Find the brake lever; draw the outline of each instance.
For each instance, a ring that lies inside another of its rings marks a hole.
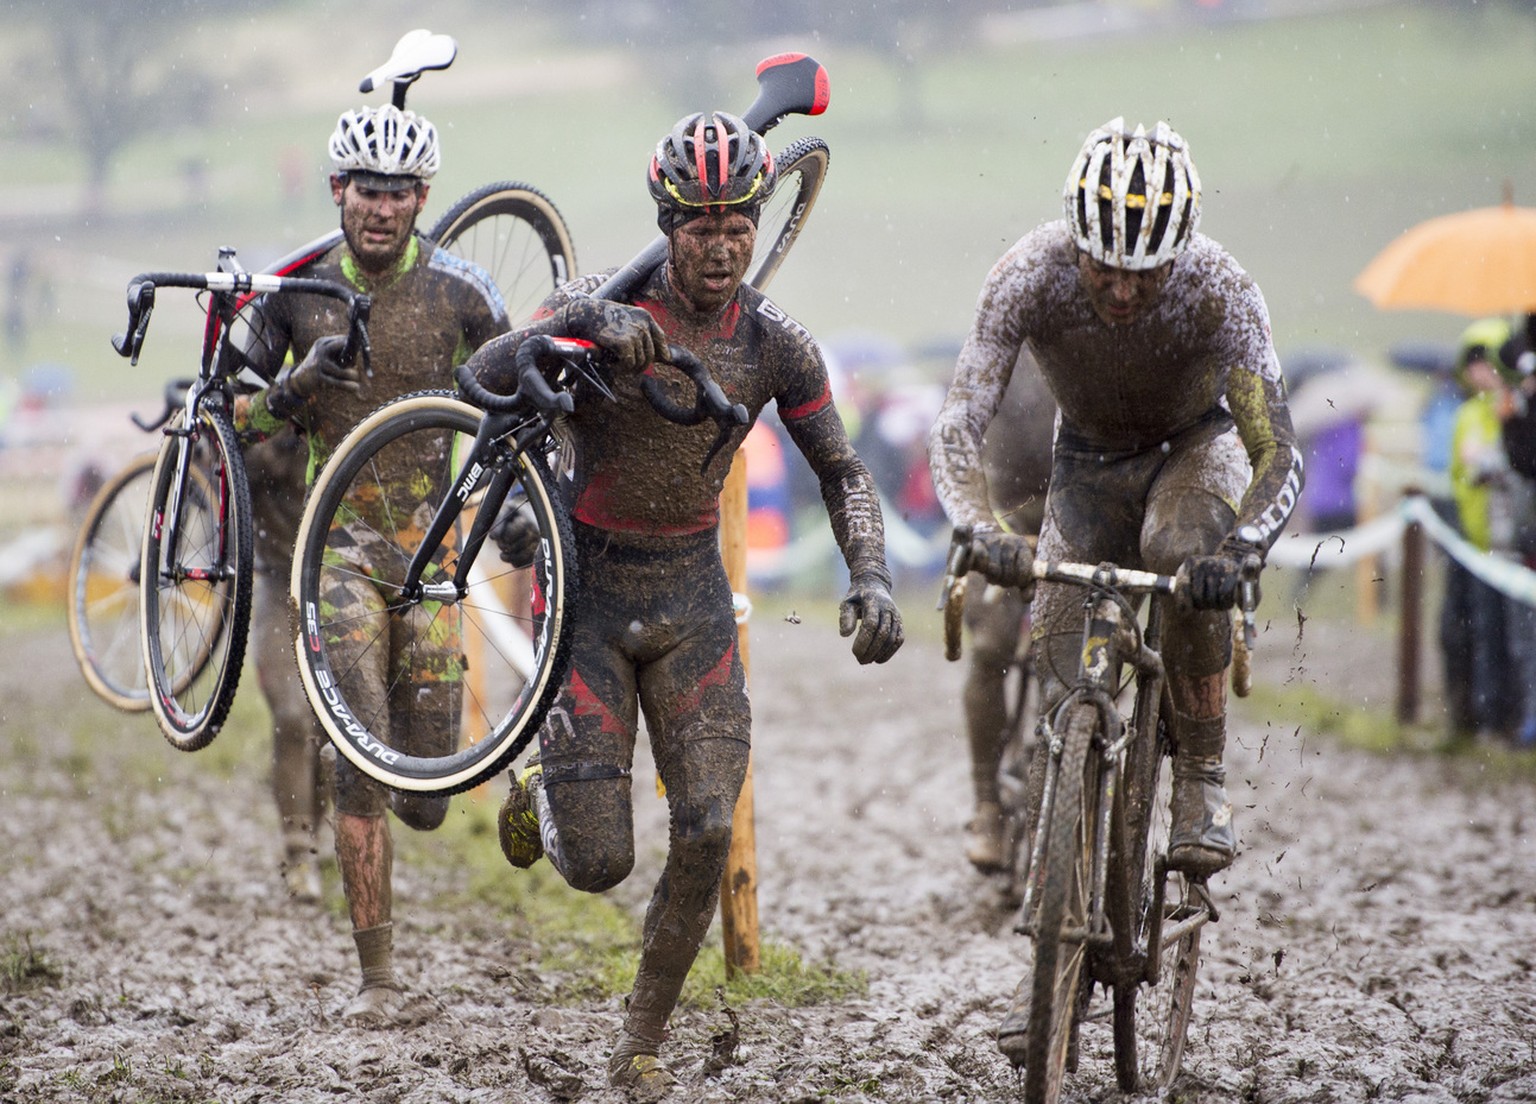
[[[972,531],[970,526],[961,524],[953,527],[940,594],[935,610],[941,611],[945,609],[949,596],[957,581],[968,573],[971,548]]]
[[[186,394],[197,382],[192,378],[173,378],[166,383],[163,393],[164,409],[154,420],[141,418],[137,413],[129,413],[130,420],[143,431],[150,432],[159,429],[169,422],[176,412],[182,408]]]
[[[1239,603],[1244,641],[1250,652],[1256,644],[1256,623],[1255,612],[1259,602],[1259,590],[1258,579],[1263,563],[1257,554],[1251,553],[1245,557],[1241,570],[1242,578],[1239,591]]]
[[[371,310],[371,296],[359,294],[352,297],[349,303],[349,326],[348,339],[342,353],[341,361],[344,365],[351,364],[354,359],[360,359],[366,376],[372,379],[371,356],[371,343],[368,331],[368,326]]]
[[[129,285],[127,296],[129,317],[127,331],[122,334],[114,335],[111,340],[114,348],[120,355],[129,358],[131,364],[136,366],[146,334],[155,299],[155,285],[148,281],[139,281]]]

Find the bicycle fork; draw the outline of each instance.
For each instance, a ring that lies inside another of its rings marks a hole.
[[[1127,612],[1113,597],[1098,595],[1086,602],[1085,629],[1079,663],[1079,679],[1041,721],[1040,738],[1046,745],[1048,756],[1017,932],[1034,937],[1038,934],[1033,906],[1044,862],[1066,737],[1064,722],[1080,703],[1097,710],[1098,722],[1091,735],[1095,746],[1088,760],[1096,765],[1097,799],[1092,838],[1093,849],[1086,929],[1060,933],[1060,938],[1103,947],[1113,943],[1105,906],[1113,812],[1129,745],[1148,735],[1127,724],[1115,705],[1114,696],[1121,662],[1130,662],[1143,678],[1139,693],[1160,694],[1164,676],[1161,657],[1151,644],[1128,626]]]
[[[150,519],[157,539],[161,541],[161,562],[153,566],[156,576],[167,581],[223,582],[231,577],[227,551],[227,473],[215,470],[215,486],[209,489],[214,494],[217,526],[213,563],[206,567],[193,567],[181,563],[180,551],[182,506],[191,476],[192,451],[200,433],[196,419],[205,391],[200,384],[194,384],[188,391],[184,406],[184,417],[181,425],[168,424],[162,432],[178,439],[174,478],[164,512]]]

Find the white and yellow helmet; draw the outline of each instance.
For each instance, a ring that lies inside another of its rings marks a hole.
[[[1160,120],[1149,136],[1142,125],[1129,132],[1120,116],[1089,134],[1072,167],[1063,191],[1065,215],[1080,249],[1104,265],[1137,271],[1159,267],[1175,258],[1190,242],[1199,223],[1202,189],[1185,140]]]
[[[366,107],[342,113],[330,140],[329,151],[337,173],[346,174],[360,173],[372,177],[414,178],[428,181],[438,170],[440,160],[437,133],[432,124],[417,114],[389,105]]]

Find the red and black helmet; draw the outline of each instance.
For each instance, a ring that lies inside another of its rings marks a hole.
[[[762,204],[771,194],[777,178],[773,158],[761,136],[732,114],[717,112],[693,114],[682,119],[658,144],[649,166],[648,185],[664,229],[669,229],[698,215],[736,209],[755,220]]]

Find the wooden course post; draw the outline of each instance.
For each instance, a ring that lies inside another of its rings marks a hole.
[[[750,974],[758,972],[760,964],[752,766],[749,759],[745,780],[734,812],[731,843],[720,893],[720,902],[725,964],[728,978],[739,972]],[[747,527],[748,499],[745,449],[738,450],[721,495],[721,539],[723,560],[732,589],[737,594],[747,594]],[[749,674],[748,623],[738,620],[738,634],[741,662]]]

